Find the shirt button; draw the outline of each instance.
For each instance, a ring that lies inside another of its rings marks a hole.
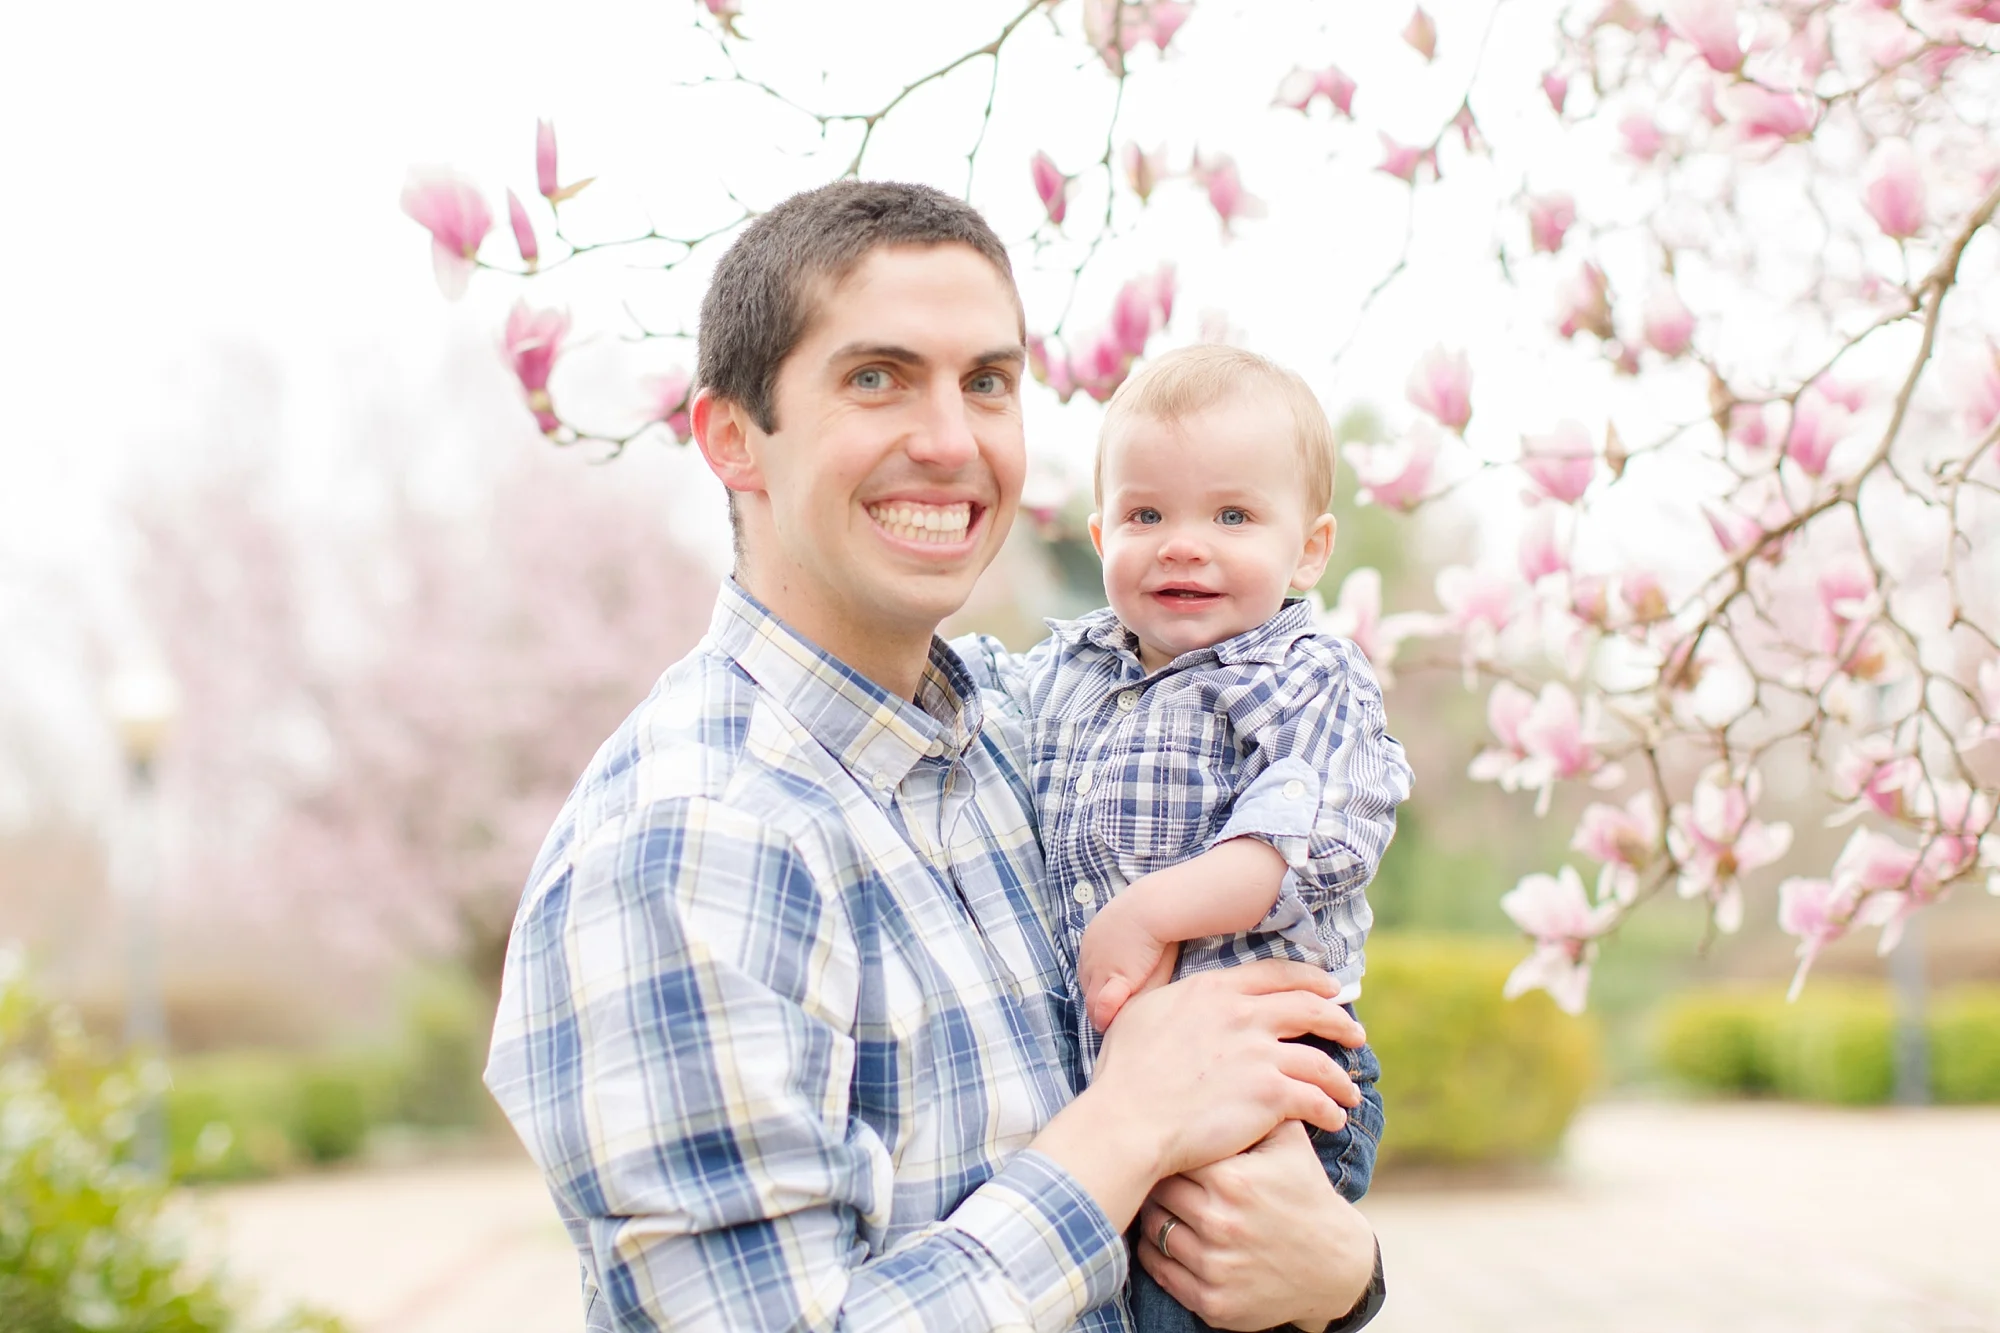
[[[1088,905],[1093,901],[1094,895],[1090,886],[1085,883],[1077,883],[1072,892],[1072,898],[1080,905]]]
[[[1299,800],[1305,793],[1305,785],[1300,781],[1296,779],[1287,781],[1282,789],[1283,796],[1289,800]]]
[[[1077,777],[1073,785],[1075,792],[1080,795],[1087,795],[1092,788],[1092,781],[1089,773],[1085,772]]]
[[[872,785],[876,790],[885,792],[889,790],[895,785],[889,773],[879,771],[872,774],[870,780]]]
[[[1136,691],[1126,691],[1119,694],[1116,698],[1117,707],[1122,712],[1130,712],[1137,706],[1138,698]]]

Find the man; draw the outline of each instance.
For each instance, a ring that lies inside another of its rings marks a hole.
[[[933,636],[996,553],[1014,515],[1024,469],[1019,390],[1025,360],[1022,312],[1003,247],[973,209],[927,188],[845,182],[790,199],[749,226],[720,263],[702,308],[694,430],[707,462],[731,492],[739,555],[708,634],[601,749],[552,830],[515,921],[487,1081],[544,1173],[582,1257],[588,1328],[1124,1328],[1125,1231],[1156,1184],[1173,1217],[1147,1204],[1148,1266],[1190,1309],[1237,1327],[1366,1317],[1380,1275],[1367,1224],[1337,1199],[1292,1119],[1337,1129],[1359,1094],[1331,1058],[1283,1038],[1309,1032],[1351,1045],[1362,1039],[1319,970],[1272,962],[1196,977],[1134,1000],[1106,1040],[1093,1084],[1079,1095],[1055,938],[1015,735],[986,713],[964,665]]]

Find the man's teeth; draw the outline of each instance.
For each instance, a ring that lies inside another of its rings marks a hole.
[[[906,541],[936,544],[949,544],[964,541],[969,526],[972,507],[970,503],[937,506],[898,502],[870,507],[868,511],[873,519],[893,536]]]

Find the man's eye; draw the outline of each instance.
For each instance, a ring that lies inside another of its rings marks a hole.
[[[1247,511],[1234,507],[1226,507],[1217,514],[1217,521],[1226,526],[1237,526],[1248,522],[1250,517]]]
[[[1131,517],[1133,521],[1143,525],[1155,524],[1161,521],[1161,514],[1154,508],[1141,508],[1134,511]]]
[[[888,372],[879,368],[865,368],[854,373],[850,382],[856,387],[866,391],[873,391],[887,389],[891,382]]]
[[[1005,377],[996,372],[981,372],[968,381],[968,389],[976,394],[985,395],[1004,394],[1008,388]]]

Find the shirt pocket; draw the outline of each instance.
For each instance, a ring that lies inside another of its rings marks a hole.
[[[1127,881],[1179,862],[1198,852],[1218,825],[1229,795],[1224,753],[1228,738],[1224,720],[1214,712],[1196,708],[1178,708],[1151,714],[1139,713],[1114,737],[1096,768],[1090,812],[1091,826]]]

